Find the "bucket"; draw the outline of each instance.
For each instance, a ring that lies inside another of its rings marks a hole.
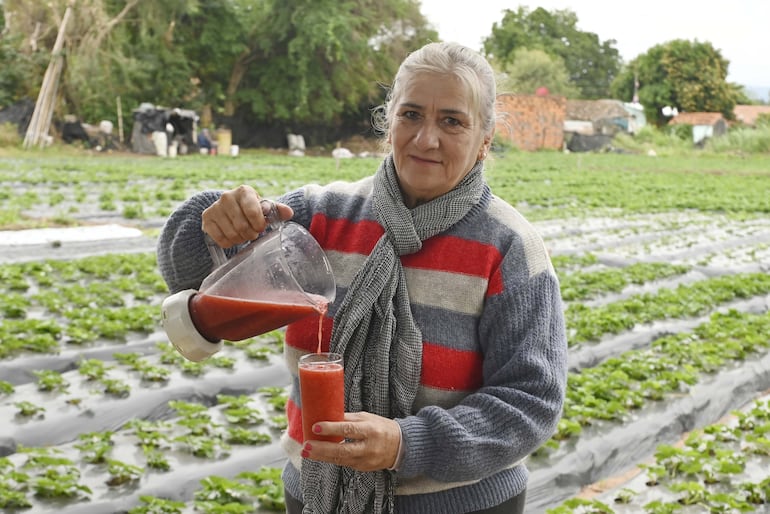
[[[166,157],[168,150],[168,140],[166,132],[160,131],[153,131],[151,137],[153,143],[155,147],[157,156]]]
[[[218,153],[221,155],[229,155],[231,150],[232,140],[232,133],[230,129],[217,129],[216,133]]]

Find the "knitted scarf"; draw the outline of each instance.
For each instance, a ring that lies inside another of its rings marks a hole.
[[[334,319],[330,350],[343,354],[345,370],[345,405],[348,412],[366,411],[392,419],[409,415],[420,381],[422,350],[422,336],[413,319],[400,257],[419,251],[423,241],[446,230],[463,218],[480,199],[484,188],[482,161],[477,162],[463,180],[451,191],[429,202],[410,209],[404,204],[396,175],[393,159],[391,154],[383,161],[374,177],[373,190],[373,213],[385,232],[353,279]],[[394,476],[390,471],[363,472],[304,458],[301,469],[301,482],[305,506],[302,514],[348,514],[394,512]]]

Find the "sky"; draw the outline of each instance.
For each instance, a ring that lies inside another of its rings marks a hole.
[[[595,33],[602,42],[613,38],[622,58],[626,63],[656,45],[675,39],[684,39],[711,43],[729,61],[728,80],[750,88],[759,88],[764,97],[770,89],[770,0],[541,0],[522,2],[498,0],[421,0],[421,10],[443,41],[455,41],[480,51],[483,39],[491,34],[492,24],[502,21],[504,9],[517,10],[520,5],[533,10],[539,6],[549,11],[568,8],[578,16],[577,29]]]

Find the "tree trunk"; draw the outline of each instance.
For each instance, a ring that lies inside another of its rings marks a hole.
[[[248,69],[248,64],[255,59],[248,48],[243,51],[234,64],[231,72],[226,91],[224,106],[224,115],[228,117],[234,115],[235,109],[235,95],[245,74]]]

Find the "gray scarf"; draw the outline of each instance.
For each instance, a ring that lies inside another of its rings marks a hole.
[[[419,386],[422,354],[422,336],[413,319],[400,257],[420,251],[424,240],[443,232],[462,219],[480,199],[484,190],[483,163],[478,161],[464,179],[451,191],[410,211],[403,202],[391,154],[383,161],[374,178],[373,191],[373,213],[386,231],[353,279],[334,319],[330,350],[343,354],[345,369],[345,405],[348,412],[365,411],[392,419],[409,415]],[[304,458],[301,470],[301,481],[305,506],[303,514],[348,514],[394,512],[394,475],[386,470],[374,472],[362,472]]]

